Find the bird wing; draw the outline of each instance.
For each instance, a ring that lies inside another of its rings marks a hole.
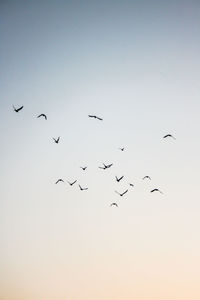
[[[97,119],[102,121],[104,119],[97,117],[96,116]]]
[[[120,182],[121,178],[122,180],[124,176],[121,176],[119,179]]]
[[[121,194],[122,196],[129,191],[128,190],[128,189]]]
[[[114,191],[119,195],[121,195],[118,191]]]
[[[80,190],[82,190],[82,187],[79,185]]]
[[[88,115],[88,117],[93,118],[97,117],[93,115]]]
[[[76,180],[70,184],[72,184],[72,185],[76,183],[78,181]]]

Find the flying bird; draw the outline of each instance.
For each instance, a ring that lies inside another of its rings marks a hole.
[[[147,179],[151,180],[151,177],[147,175],[142,178],[144,179],[142,180]]]
[[[130,183],[128,184],[132,187],[134,187],[134,184]]]
[[[170,134],[166,134],[168,135],[163,136],[163,138],[171,137],[172,138],[175,140],[176,140],[176,138]]]
[[[99,167],[100,169],[104,169],[104,170],[109,168],[114,164],[105,165],[103,162],[104,167]]]
[[[53,138],[53,139],[57,145],[59,143],[60,137],[56,138],[58,139]]]
[[[111,203],[110,206],[114,206],[118,207],[118,204],[116,203]]]
[[[128,189],[122,193],[120,193],[116,191],[114,191],[122,197],[125,193],[127,193],[128,192]]]
[[[82,188],[79,184],[79,187],[81,191],[86,190],[88,190],[88,188]]]
[[[119,150],[124,151],[125,148],[123,147],[124,148],[119,148]]]
[[[18,107],[20,108],[15,108],[13,104],[13,108],[15,112],[18,112],[22,110],[24,106]]]
[[[151,193],[156,192],[156,191],[161,193],[162,194],[164,193],[160,191],[160,190],[156,188],[150,191]]]
[[[102,118],[98,117],[95,115],[88,115],[88,117],[97,119],[101,121],[104,120]]]
[[[75,184],[77,181],[76,179],[75,181],[71,182],[67,181],[71,186]]]
[[[46,115],[42,113],[43,114],[38,115],[37,118],[44,117],[45,119],[46,120],[47,120],[47,116]]]
[[[84,171],[87,169],[87,166],[83,167],[79,167]]]
[[[116,175],[115,177],[117,182],[120,182],[123,178],[125,176],[121,176],[119,179]]]
[[[64,182],[63,179],[59,179],[54,183],[57,184],[60,182]]]

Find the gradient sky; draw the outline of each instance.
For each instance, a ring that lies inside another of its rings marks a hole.
[[[199,279],[200,275],[200,220],[199,216],[200,206],[199,176],[200,162],[199,118],[200,108],[200,1],[152,1],[22,1],[0,1],[0,34],[1,38],[0,83],[0,126],[1,132],[0,167],[0,300],[100,300],[105,299],[122,300],[177,300],[200,299]],[[71,187],[66,183],[54,185],[58,178],[71,181],[77,179],[80,184],[89,188],[86,192],[79,191],[77,184]],[[122,198],[113,191],[124,191],[131,181],[135,186]],[[106,171],[98,169],[102,162],[115,164]],[[103,122],[87,118],[89,114],[95,114],[103,118]],[[18,114],[13,111],[12,105],[18,107],[24,104],[24,109]],[[151,194],[150,189],[159,187],[164,194]],[[48,121],[35,118],[41,113],[47,113]],[[161,139],[167,133],[173,134],[177,139]],[[61,136],[60,144],[56,145],[51,138]],[[125,177],[119,184],[115,182],[115,175]],[[151,175],[152,181],[142,181],[143,175]],[[113,202],[118,202],[119,208],[108,206]],[[79,166],[89,166],[84,173]],[[118,148],[123,146],[126,150],[122,153]]]

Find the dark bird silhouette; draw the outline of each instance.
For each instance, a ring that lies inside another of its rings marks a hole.
[[[103,162],[104,167],[99,167],[100,169],[104,169],[104,170],[109,168],[114,164],[105,165]]]
[[[163,136],[163,138],[171,137],[172,138],[175,140],[176,140],[176,138],[170,134],[166,134],[168,135]]]
[[[18,107],[20,108],[15,108],[13,104],[13,108],[15,112],[18,112],[22,110],[24,106]]]
[[[38,115],[37,118],[44,117],[45,119],[46,120],[47,120],[47,116],[46,115],[42,113],[43,114]]]
[[[59,179],[54,183],[57,184],[60,182],[64,182],[63,179]]]
[[[114,206],[118,207],[118,204],[116,203],[111,203],[110,206]]]
[[[132,187],[134,187],[134,184],[130,183],[128,184]]]
[[[84,171],[87,169],[87,166],[83,167],[79,167]]]
[[[104,120],[102,118],[98,117],[95,115],[88,115],[88,117],[97,119],[101,121]]]
[[[150,176],[147,175],[143,177],[143,181],[145,179],[147,179],[151,180]]]
[[[71,186],[75,184],[77,181],[76,179],[75,181],[71,182],[67,181]]]
[[[53,138],[53,139],[57,145],[59,143],[60,137],[56,138],[58,139]]]
[[[119,148],[119,150],[124,151],[125,148],[123,147],[124,148]]]
[[[160,190],[156,188],[150,191],[151,193],[156,192],[156,191],[161,193],[162,194],[164,193],[160,191]]]
[[[125,176],[121,176],[119,179],[116,175],[115,177],[117,182],[120,182],[123,178]]]
[[[120,193],[116,191],[114,191],[122,197],[125,193],[127,193],[128,192],[128,189],[122,193]]]
[[[88,190],[88,188],[82,188],[79,184],[79,187],[81,191],[86,190]]]

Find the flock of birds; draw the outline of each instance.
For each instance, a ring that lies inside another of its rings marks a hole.
[[[97,168],[105,170],[111,168],[113,165],[113,163],[107,165],[103,163],[103,166],[100,166]],[[20,112],[24,107],[25,106],[21,106],[17,108],[13,105],[13,108],[16,113]],[[103,121],[103,119],[95,115],[88,115],[89,118],[93,118],[99,120],[99,121]],[[128,189],[127,188],[124,192],[120,193],[118,191],[114,191],[121,197],[123,197],[128,191]],[[161,189],[155,188],[150,191],[151,193],[158,192],[162,194],[164,193],[160,190]],[[165,134],[167,135],[163,136],[164,139],[168,138],[177,139],[171,134]],[[41,118],[42,116],[46,121],[47,119],[47,115],[43,113],[41,113],[41,114],[37,116],[37,118]],[[119,177],[115,176],[116,182],[120,182],[124,177],[124,176]],[[84,189],[79,183],[79,189],[82,191],[88,190],[88,187],[84,187]],[[72,181],[74,182],[67,181],[67,183],[71,186],[72,186],[78,181],[76,180]],[[60,137],[55,138],[53,137],[54,142],[57,144],[59,143],[60,139]],[[148,174],[141,179],[146,180],[151,180],[151,178]],[[61,178],[60,178],[54,183],[57,184],[63,182],[64,184],[64,180]],[[118,203],[114,202],[109,205],[112,206],[118,207]],[[85,167],[80,167],[84,172],[87,168],[87,166],[83,166]],[[129,182],[129,186],[134,187],[134,184],[130,183]],[[119,148],[119,150],[124,151],[125,148],[123,147],[124,148]]]

